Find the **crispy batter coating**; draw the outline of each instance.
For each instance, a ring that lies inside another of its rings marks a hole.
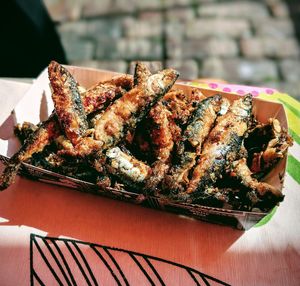
[[[175,144],[178,144],[179,140],[181,140],[181,126],[186,123],[190,115],[195,108],[196,105],[205,98],[199,89],[193,89],[190,94],[185,94],[183,90],[179,89],[171,89],[151,110],[148,117],[150,121],[148,123],[150,139],[152,148],[156,161],[153,163],[152,168],[153,173],[145,187],[153,192],[165,176],[170,168],[171,162],[172,152]],[[140,148],[142,150],[145,145],[146,140],[142,140]]]
[[[178,76],[178,73],[174,70],[168,69],[149,77],[145,87],[139,86],[134,88],[128,92],[106,109],[102,116],[95,122],[95,139],[103,142],[103,149],[115,146],[126,134],[127,130],[134,130],[137,124],[147,113],[160,97],[161,97],[171,88]]]
[[[169,118],[172,116],[170,112],[160,101],[150,110],[149,117],[151,121],[150,137],[152,144],[153,151],[155,156],[156,160],[152,167],[153,174],[149,179],[145,187],[150,190],[154,190],[163,178],[168,170],[170,165],[171,153],[173,149],[174,144],[173,140],[173,136]]]
[[[17,124],[14,129],[14,133],[18,138],[22,144],[23,144],[26,139],[35,131],[38,129],[38,126],[29,122],[23,122],[23,124]]]
[[[292,145],[292,140],[276,119],[270,119],[266,125],[253,120],[251,94],[239,99],[230,104],[228,100],[218,95],[207,98],[203,96],[199,89],[188,92],[172,87],[178,75],[176,71],[168,69],[153,75],[143,63],[137,63],[134,78],[128,75],[115,77],[110,80],[99,83],[86,90],[81,89],[67,70],[55,62],[49,64],[49,72],[56,112],[46,121],[37,126],[26,123],[16,129],[17,133],[27,138],[21,149],[9,160],[8,165],[1,177],[0,189],[6,189],[13,180],[22,162],[26,161],[40,167],[81,179],[90,181],[107,190],[125,190],[128,186],[132,191],[161,196],[166,199],[218,207],[224,207],[242,210],[256,209],[269,210],[284,198],[281,191],[253,176],[270,168],[280,159],[286,156],[288,147]],[[258,172],[253,174],[247,165]]]
[[[0,188],[1,190],[6,188],[13,182],[22,162],[29,159],[34,154],[40,152],[48,145],[60,135],[60,129],[56,114],[52,114],[49,119],[39,125],[37,130],[26,138],[28,140],[16,154],[9,160],[8,164],[1,177],[0,182]],[[128,90],[132,87],[132,77],[127,75],[123,76],[117,76],[105,82],[101,83],[101,82],[87,90],[81,97],[87,99],[83,102],[86,113],[92,112],[103,109],[111,103],[111,101],[125,93],[123,89]],[[80,150],[75,154],[82,153],[82,149],[86,150],[88,148],[83,148],[81,143],[77,148]],[[89,141],[93,148],[96,148],[97,143],[93,142]],[[91,104],[91,97],[96,105],[94,108]]]
[[[88,89],[81,95],[82,101],[86,115],[96,111],[104,109],[114,100],[122,96],[127,91],[132,88],[132,77],[128,75],[122,76],[117,76],[108,81],[100,82]]]
[[[48,66],[48,70],[49,78],[52,90],[52,97],[54,104],[56,113],[58,117],[60,124],[66,135],[73,145],[76,145],[85,134],[88,128],[88,124],[86,116],[78,88],[78,84],[68,70],[53,60]]]
[[[205,97],[199,89],[193,88],[191,93],[186,93],[180,89],[174,88],[164,96],[162,102],[172,114],[171,118],[180,126],[186,124],[188,119],[194,110],[198,103],[202,101]]]
[[[170,111],[160,102],[159,102],[150,110],[149,115],[149,119],[152,119],[151,125],[152,127],[150,131],[150,137],[156,159],[164,162],[169,160],[170,154],[173,148],[174,142],[173,144],[173,139],[170,127],[169,118],[171,115]]]
[[[151,75],[151,73],[147,66],[143,63],[141,62],[137,62],[135,67],[134,76],[134,86],[136,86],[146,84],[146,83],[148,79]]]
[[[180,156],[180,160],[179,163],[175,163],[172,167],[169,172],[164,178],[162,186],[164,191],[165,192],[169,192],[173,195],[175,196],[180,192],[184,192],[188,184],[190,179],[189,176],[190,170],[195,166],[196,162],[196,158],[197,156],[195,152],[185,152]]]

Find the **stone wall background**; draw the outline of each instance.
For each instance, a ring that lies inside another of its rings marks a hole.
[[[273,87],[283,90],[300,99],[300,49],[296,34],[300,32],[295,29],[295,20],[300,19],[300,1],[268,0],[255,1],[239,0],[218,1],[213,0],[43,0],[51,16],[55,22],[69,62],[71,64],[107,69],[122,72],[128,72],[130,68],[130,62],[135,60],[152,61],[157,65],[170,66],[180,70],[182,79],[192,79],[200,77],[210,77],[224,79],[231,82]]]

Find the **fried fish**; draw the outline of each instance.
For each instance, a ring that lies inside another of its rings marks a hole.
[[[94,135],[95,139],[102,142],[102,149],[105,150],[114,146],[122,140],[128,131],[135,129],[138,122],[148,113],[151,108],[173,85],[179,74],[175,70],[167,69],[150,76],[147,80],[145,86],[138,86],[129,91],[107,108],[103,114],[95,123],[95,131]]]
[[[28,139],[21,148],[9,161],[5,170],[0,178],[0,190],[6,189],[13,181],[23,161],[30,159],[33,154],[40,152],[48,145],[56,139],[62,132],[59,125],[56,114],[54,112],[46,121],[41,123],[36,130],[26,137]],[[95,111],[103,109],[111,103],[114,99],[123,95],[126,91],[132,87],[132,77],[126,75],[124,76],[117,76],[107,81],[101,82],[85,91],[80,95],[82,99],[85,111],[88,114]]]
[[[237,158],[239,152],[242,145],[242,142],[247,131],[251,117],[252,105],[252,95],[247,95],[242,98],[233,102],[226,114],[221,116],[217,119],[215,127],[213,128],[204,144],[199,160],[193,172],[192,177],[186,190],[180,194],[181,198],[196,201],[202,201],[203,190],[211,186],[224,173],[226,166]]]
[[[178,163],[175,163],[171,169],[169,174],[165,177],[163,189],[169,189],[173,193],[181,192],[185,190],[186,185],[189,181],[188,177],[190,171],[196,162],[196,157],[200,155],[202,146],[203,143],[212,128],[215,121],[221,108],[222,100],[221,95],[215,95],[215,96],[207,98],[200,102],[190,118],[190,120],[184,132],[178,148]]]

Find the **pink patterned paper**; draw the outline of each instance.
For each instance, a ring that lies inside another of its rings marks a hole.
[[[182,83],[195,86],[199,86],[203,88],[215,89],[215,90],[224,92],[233,93],[240,95],[244,95],[250,93],[255,97],[259,96],[260,94],[264,94],[271,95],[278,91],[277,90],[270,88],[262,87],[258,87],[242,85],[228,84],[212,82],[201,82],[191,81],[189,82],[184,82]]]

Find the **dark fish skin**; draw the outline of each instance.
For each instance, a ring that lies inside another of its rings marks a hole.
[[[222,99],[220,95],[215,95],[215,96],[204,99],[199,105],[192,115],[191,119],[187,126],[186,130],[184,131],[183,138],[183,144],[188,144],[195,149],[197,155],[200,155],[202,145],[204,141],[208,135],[217,117],[221,107]]]
[[[0,190],[4,190],[13,182],[18,171],[21,165],[21,163],[30,158],[31,158],[32,154],[37,153],[42,151],[46,145],[50,144],[53,140],[53,138],[57,138],[61,132],[58,121],[57,121],[56,117],[53,113],[49,118],[49,119],[41,124],[38,129],[33,132],[25,142],[19,151],[15,155],[10,158],[4,171],[0,179]]]
[[[269,209],[270,209],[283,200],[284,196],[281,191],[277,189],[273,186],[265,182],[260,182],[251,176],[252,173],[247,165],[246,157],[241,159],[233,162],[231,171],[230,175],[240,182],[240,183],[250,191],[246,194],[254,207],[257,205],[258,207],[262,207],[261,204]]]
[[[217,119],[215,127],[213,128],[204,144],[200,158],[193,172],[193,174],[186,191],[180,194],[180,198],[195,201],[202,200],[203,191],[211,186],[224,173],[226,166],[227,166],[236,159],[241,148],[244,137],[248,129],[251,117],[252,109],[252,95],[248,95],[238,100],[234,101],[226,114],[221,116]]]
[[[174,69],[167,69],[149,77],[145,85],[135,87],[120,98],[107,108],[103,114],[95,123],[95,139],[102,142],[102,150],[104,150],[113,147],[121,141],[128,131],[134,130],[138,122],[148,113],[151,108],[173,85],[179,75]]]
[[[206,154],[202,154],[193,172],[192,178],[189,182],[186,192],[179,194],[182,199],[186,199],[191,200],[198,203],[203,203],[203,200],[207,199],[206,193],[204,191],[215,183],[220,176],[224,173],[227,166],[229,162],[235,159],[242,143],[243,139],[242,137],[232,133],[226,144],[224,144],[221,148],[216,150],[218,156],[212,156],[214,151],[210,151]]]
[[[216,95],[202,100],[198,106],[194,111],[182,136],[182,140],[179,145],[178,152],[179,162],[172,167],[169,173],[165,178],[163,185],[163,189],[170,189],[172,193],[183,192],[189,180],[188,177],[190,171],[196,163],[196,157],[200,155],[203,142],[206,138],[211,130],[220,110],[222,102],[222,99],[220,95]]]
[[[52,91],[52,99],[54,103],[55,109],[57,115],[62,129],[65,133],[67,137],[75,146],[85,134],[88,128],[87,118],[85,113],[77,83],[73,77],[68,70],[56,62],[52,60],[48,67],[48,71],[50,83]]]

